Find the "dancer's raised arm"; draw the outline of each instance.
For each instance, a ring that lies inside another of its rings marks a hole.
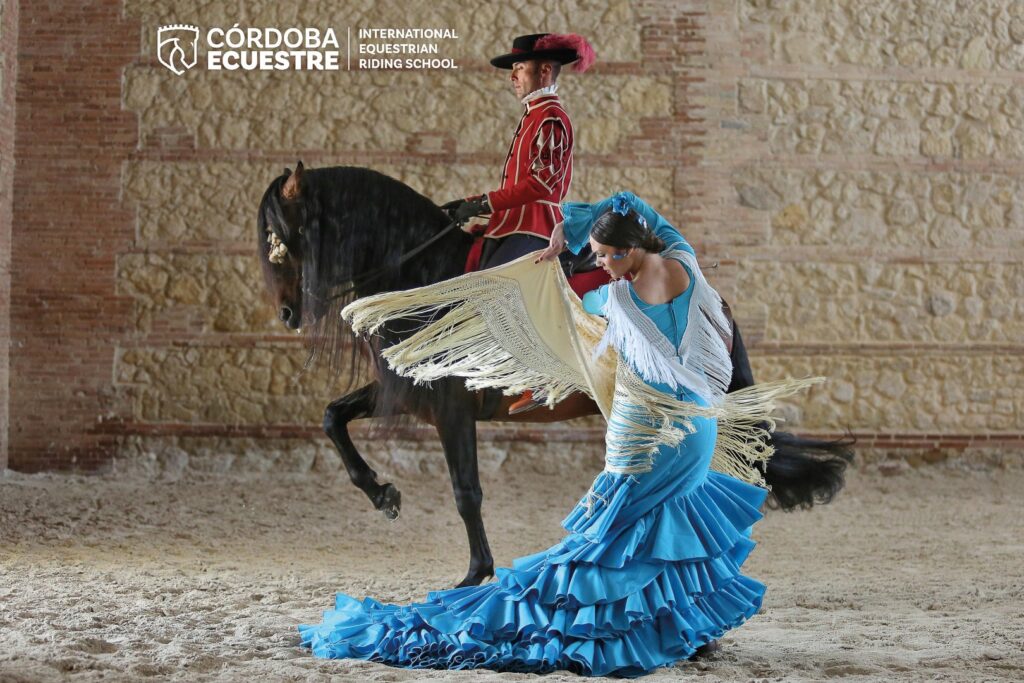
[[[672,224],[645,202],[630,191],[624,191],[592,204],[581,202],[568,202],[562,204],[564,220],[559,230],[560,236],[566,243],[566,247],[574,253],[578,253],[588,241],[592,227],[597,219],[610,209],[617,209],[620,213],[625,209],[632,209],[646,222],[648,227],[665,242],[668,249],[680,249],[694,254],[693,248]],[[555,234],[551,239],[554,247]]]

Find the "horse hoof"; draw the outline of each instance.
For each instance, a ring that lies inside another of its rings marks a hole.
[[[399,490],[391,484],[387,484],[384,488],[380,506],[378,507],[389,521],[393,521],[399,518],[401,503],[401,494]]]
[[[479,585],[489,578],[493,577],[493,568],[491,569],[477,570],[479,571],[470,570],[462,581],[455,588],[459,588]]]

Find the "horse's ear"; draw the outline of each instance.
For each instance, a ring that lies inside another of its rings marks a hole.
[[[301,188],[304,171],[304,167],[302,162],[298,161],[295,171],[289,175],[282,189],[282,197],[287,200],[292,200],[298,198],[301,194]],[[287,175],[288,169],[285,170]]]

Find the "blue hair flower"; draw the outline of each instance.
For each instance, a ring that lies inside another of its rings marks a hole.
[[[612,197],[612,210],[617,213],[623,216],[627,216],[632,208],[628,198],[624,192],[620,192]]]

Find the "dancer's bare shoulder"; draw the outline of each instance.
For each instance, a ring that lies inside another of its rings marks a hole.
[[[653,253],[644,265],[645,270],[650,268],[633,282],[634,290],[641,300],[649,304],[656,305],[670,302],[685,292],[690,284],[690,278],[686,270],[680,262],[674,259],[667,259]]]

